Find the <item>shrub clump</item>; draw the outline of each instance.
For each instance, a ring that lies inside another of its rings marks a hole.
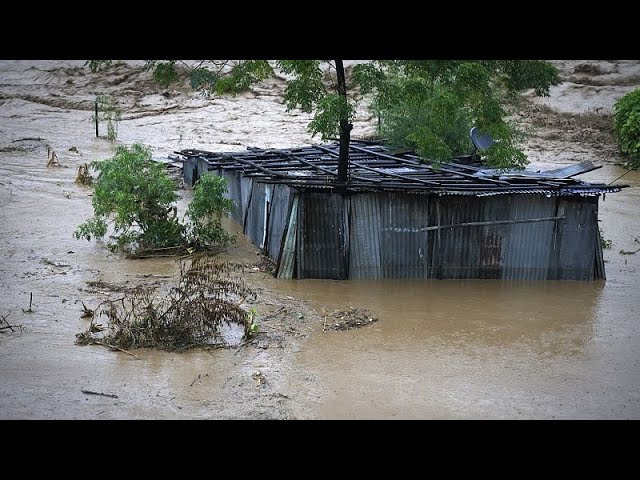
[[[78,226],[74,233],[74,238],[104,238],[111,224],[113,232],[107,245],[111,251],[122,252],[131,256],[173,255],[195,250],[208,250],[227,247],[234,239],[221,226],[221,216],[229,214],[233,206],[232,201],[223,196],[226,191],[226,182],[223,178],[209,174],[204,174],[195,186],[194,199],[187,212],[186,221],[180,221],[175,204],[178,198],[175,182],[167,176],[162,165],[152,160],[151,150],[144,145],[134,144],[129,148],[118,145],[115,156],[107,160],[91,162],[90,167],[100,172],[93,183],[94,191],[92,201],[94,216]]]
[[[640,87],[620,98],[614,105],[614,130],[617,137],[621,152],[628,155],[629,159],[626,165],[627,168],[634,169],[640,168]]]

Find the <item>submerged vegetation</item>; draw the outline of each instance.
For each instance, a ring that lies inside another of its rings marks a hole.
[[[175,203],[178,198],[175,183],[166,174],[162,165],[152,160],[150,148],[140,144],[134,144],[129,148],[119,145],[113,158],[93,162],[89,165],[100,173],[92,184],[94,191],[92,201],[94,216],[78,226],[73,237],[80,239],[105,238],[111,225],[113,231],[107,246],[112,252],[122,252],[131,256],[170,255],[195,250],[213,250],[227,247],[234,239],[221,227],[221,217],[228,214],[233,206],[232,201],[223,197],[226,190],[226,181],[221,177],[205,174],[196,184],[193,203],[188,209],[185,223],[179,220]]]
[[[153,348],[171,351],[187,349],[200,346],[215,346],[226,345],[220,331],[224,326],[236,325],[243,329],[243,340],[249,339],[257,330],[255,309],[245,310],[242,305],[246,300],[256,298],[256,294],[232,273],[242,267],[238,264],[217,262],[207,256],[181,259],[178,283],[165,295],[156,294],[154,288],[141,288],[127,293],[118,300],[104,302],[95,312],[91,311],[91,323],[86,330],[76,335],[78,345],[98,344],[118,349]],[[107,317],[107,325],[98,324],[101,317]]]

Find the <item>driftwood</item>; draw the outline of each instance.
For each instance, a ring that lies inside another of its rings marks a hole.
[[[94,311],[86,307],[86,305],[81,301],[83,308],[83,312],[81,316],[81,318],[86,318],[91,317],[91,319],[94,315]]]
[[[15,332],[14,328],[9,323],[6,319],[10,314],[12,312],[10,312],[5,315],[0,315],[1,318],[2,316],[2,320],[5,324],[6,322],[6,326],[0,327],[0,330],[9,329],[11,329],[12,332]]]
[[[195,383],[195,382],[201,378],[201,374],[198,374],[198,375],[193,381],[190,385],[191,388]]]
[[[114,394],[107,394],[99,392],[96,392],[88,390],[81,390],[82,393],[90,395],[94,395],[101,396],[118,399],[118,396]]]
[[[42,141],[43,139],[39,137],[24,137],[26,138],[22,138],[12,141],[12,143],[15,143],[23,141]]]

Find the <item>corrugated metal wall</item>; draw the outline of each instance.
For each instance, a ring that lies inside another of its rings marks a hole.
[[[293,195],[286,225],[286,229],[283,233],[283,242],[281,251],[277,263],[277,278],[290,279],[294,277],[296,263],[297,231],[299,195]]]
[[[272,258],[277,259],[281,249],[283,233],[287,224],[287,215],[289,207],[290,195],[290,188],[285,185],[274,185],[269,208],[269,217],[267,243],[267,254]]]
[[[193,187],[196,179],[197,179],[197,162],[196,158],[192,157],[187,157],[183,163],[183,180],[186,185]]]
[[[476,278],[487,279],[498,279],[503,278],[505,253],[505,245],[508,241],[510,233],[511,225],[499,224],[497,225],[489,225],[481,227],[480,253],[478,274]],[[481,198],[484,212],[482,221],[497,221],[510,220],[511,197],[495,196]]]
[[[197,176],[193,179],[194,183],[200,178],[200,176],[209,171],[209,162],[205,159],[198,157],[197,161],[196,170]],[[215,170],[217,171],[212,171],[212,173],[219,174],[219,171]]]
[[[253,184],[253,179],[250,177],[244,177],[243,175],[240,181],[241,189],[241,194],[240,203],[242,210],[242,221],[238,223],[242,225],[244,232],[248,210],[249,201],[251,196]]]
[[[442,228],[432,231],[434,245],[431,251],[431,258],[429,272],[436,273],[435,278],[457,279],[462,278],[478,278],[479,274],[482,236],[482,227],[457,227],[455,228]],[[482,221],[483,215],[484,199],[472,199],[462,196],[445,196],[441,197],[433,197],[430,211],[432,218],[430,225],[443,227],[462,223]]]
[[[254,182],[248,206],[246,221],[244,228],[244,232],[257,247],[264,248],[264,244],[266,212],[265,208],[266,204],[267,185],[262,183]]]
[[[225,197],[230,199],[235,203],[230,216],[238,223],[242,224],[244,220],[244,216],[242,211],[241,192],[241,175],[239,172],[231,170],[222,170],[222,176],[227,182],[227,192]]]
[[[560,239],[560,244],[558,260],[558,280],[593,280],[595,272],[594,262],[598,237],[597,214],[597,199],[590,197],[585,198],[575,197],[563,197],[559,204],[559,213],[567,218],[560,224],[558,235]]]
[[[591,280],[605,277],[597,227],[598,197],[548,197],[541,195],[506,195],[483,197],[445,195],[439,196],[389,192],[340,194],[296,191],[285,185],[267,185],[242,176],[236,171],[213,171],[228,180],[228,195],[235,202],[232,218],[242,224],[244,233],[278,263],[277,278],[437,278],[448,279],[477,278],[519,280],[569,279],[574,280]],[[472,222],[526,220],[565,216],[560,220],[432,229]],[[189,159],[184,166],[200,176],[204,171],[201,162]],[[185,183],[191,177],[185,172]]]
[[[348,231],[344,222],[345,212],[343,196],[336,194],[312,193],[306,193],[301,196],[301,200],[298,210],[298,226],[297,245],[298,249],[297,262],[297,278],[347,279],[347,270],[346,246],[348,242]]]
[[[349,262],[349,279],[368,278],[375,279],[382,278],[381,257],[381,236],[382,232],[381,219],[381,194],[366,193],[364,194],[354,195],[349,198],[350,239]]]
[[[531,280],[543,280],[553,277],[553,258],[552,253],[555,248],[554,241],[555,221],[546,221],[544,222],[521,223],[510,225],[505,230],[505,237],[503,268],[503,279]],[[510,195],[508,199],[510,208],[509,215],[511,220],[521,220],[556,216],[556,205],[558,197],[549,197],[538,195]]]
[[[424,229],[429,225],[428,216],[428,197],[421,195],[406,195],[395,193],[381,195],[381,223],[382,229],[380,249],[381,253],[382,273],[384,278],[426,278],[428,259],[428,250],[427,233]]]

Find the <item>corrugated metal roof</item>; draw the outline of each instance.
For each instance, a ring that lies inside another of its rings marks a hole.
[[[591,161],[583,161],[583,162],[545,171],[527,168],[520,170],[511,169],[507,170],[491,168],[484,168],[477,171],[474,175],[480,177],[497,177],[501,179],[514,179],[520,177],[525,177],[535,179],[566,179],[584,173],[592,171],[602,167],[594,165]]]
[[[528,170],[512,171],[506,174],[502,170],[488,169],[458,162],[435,165],[409,152],[395,153],[387,146],[351,141],[349,153],[349,178],[346,191],[411,191],[435,194],[470,195],[480,196],[505,194],[594,195],[618,191],[627,185],[588,184],[569,177],[597,168],[590,161],[545,172]],[[337,185],[338,143],[292,149],[268,150],[252,148],[245,152],[210,152],[198,150],[183,150],[177,153],[187,158],[193,157],[206,160],[209,169],[239,172],[262,183],[283,184],[297,188],[339,188],[344,191],[344,185]]]

